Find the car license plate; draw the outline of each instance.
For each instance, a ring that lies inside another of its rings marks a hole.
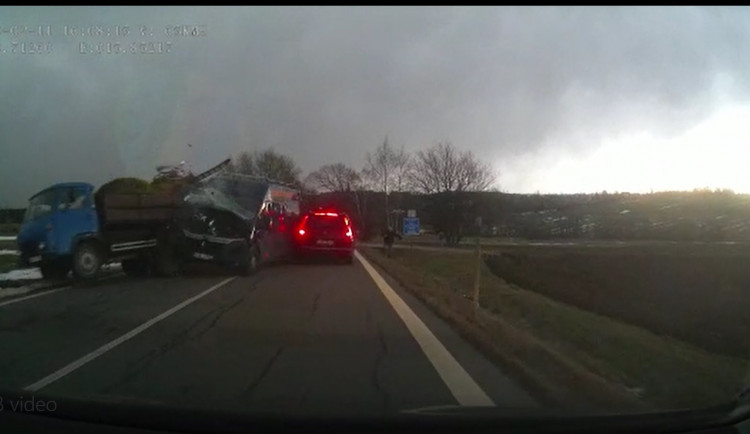
[[[331,246],[335,243],[331,240],[318,240],[317,243],[319,245],[327,246]]]
[[[197,252],[195,252],[194,254],[193,252],[193,257],[200,259],[208,260],[212,260],[214,256],[206,254]]]
[[[29,262],[32,263],[40,262],[42,258],[40,255],[38,256],[34,256],[29,258]]]

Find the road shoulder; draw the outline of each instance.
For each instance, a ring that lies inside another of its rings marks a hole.
[[[391,276],[381,267],[363,255],[393,290],[424,323],[435,336],[440,341],[456,360],[493,401],[497,407],[506,408],[534,408],[539,407],[539,403],[515,380],[501,371],[499,367],[493,363],[463,338],[446,322],[440,318],[436,314]]]

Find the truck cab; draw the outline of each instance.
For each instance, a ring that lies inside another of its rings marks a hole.
[[[74,246],[80,239],[97,233],[99,229],[99,221],[93,198],[94,185],[80,182],[58,183],[31,196],[17,240],[20,255],[19,260],[21,266],[40,266],[44,278],[64,277],[71,270],[72,264],[71,258]]]

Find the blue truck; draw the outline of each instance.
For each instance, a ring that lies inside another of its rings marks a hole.
[[[21,266],[39,266],[44,278],[62,278],[72,271],[75,278],[88,279],[95,277],[105,263],[121,262],[123,271],[128,275],[139,276],[154,275],[163,276],[176,275],[188,261],[210,261],[233,267],[244,274],[252,274],[262,263],[284,258],[289,252],[289,236],[284,219],[291,225],[298,214],[298,193],[293,189],[262,179],[226,173],[228,160],[195,178],[193,183],[172,194],[121,194],[96,192],[91,184],[80,182],[59,183],[44,189],[30,198],[23,224],[17,238]]]

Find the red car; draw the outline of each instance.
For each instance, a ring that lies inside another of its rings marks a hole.
[[[318,210],[309,212],[303,215],[294,233],[296,249],[299,257],[318,255],[329,255],[344,258],[347,263],[353,263],[354,243],[354,235],[349,217],[345,213],[329,210]]]

